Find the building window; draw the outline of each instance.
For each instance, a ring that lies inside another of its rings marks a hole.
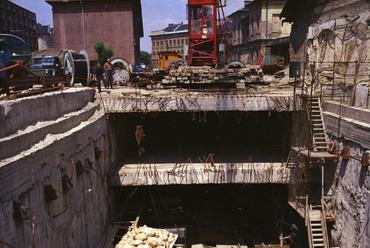
[[[279,14],[273,14],[272,21],[272,32],[279,32],[280,30],[280,25]]]
[[[252,16],[250,23],[250,31],[251,37],[253,37],[254,31],[254,20]]]

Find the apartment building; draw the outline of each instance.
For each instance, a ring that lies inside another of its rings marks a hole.
[[[30,50],[30,51],[34,51],[38,49],[38,46],[36,30],[36,14],[24,8],[9,1],[5,0],[0,0],[0,32],[2,33],[15,35],[23,39],[27,44]]]

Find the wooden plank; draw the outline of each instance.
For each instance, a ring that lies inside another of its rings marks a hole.
[[[105,248],[110,248],[114,240],[114,238],[116,234],[120,227],[120,225],[114,224],[115,225],[111,225],[111,229],[110,230],[107,234],[105,239],[104,239],[99,243],[98,247]]]
[[[301,150],[297,147],[292,147],[293,150],[308,158],[309,160],[314,161],[323,159],[326,160],[337,160],[339,159],[338,155],[327,153],[329,152],[317,151],[313,151],[309,152],[307,149]]]

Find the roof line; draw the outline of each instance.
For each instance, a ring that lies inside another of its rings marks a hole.
[[[153,34],[149,35],[150,37],[154,36],[165,35],[170,34],[183,33],[188,32],[188,28],[187,30],[178,31],[168,32],[157,34]]]

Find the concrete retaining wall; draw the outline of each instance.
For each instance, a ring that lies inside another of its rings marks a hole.
[[[368,166],[361,165],[361,155],[370,148],[369,140],[370,126],[369,110],[342,105],[340,103],[331,101],[323,104],[324,110],[323,114],[328,132],[332,140],[337,142],[339,152],[345,145],[350,148],[351,159],[340,159],[334,176],[339,179],[337,188],[334,183],[329,192],[330,195],[337,195],[336,201],[333,209],[336,220],[334,227],[331,233],[333,239],[338,246],[343,247],[359,247],[363,248],[370,247],[370,170]]]
[[[34,238],[34,247],[96,247],[104,238],[109,221],[109,201],[108,186],[105,180],[106,171],[114,156],[109,156],[109,142],[106,119],[104,115],[96,110],[99,107],[87,100],[94,95],[89,89],[79,89],[75,96],[61,92],[44,98],[45,102],[40,99],[22,99],[23,103],[35,105],[35,101],[43,106],[52,105],[51,111],[59,113],[44,113],[44,118],[55,118],[55,122],[51,121],[50,125],[35,125],[33,132],[39,137],[32,146],[22,147],[12,155],[0,161],[0,239],[16,247],[32,247],[32,242]],[[27,208],[24,215],[25,220],[19,220],[13,215],[19,207],[14,207],[16,202]],[[45,185],[50,185],[56,190],[55,195],[57,199],[47,200]],[[21,106],[16,103],[14,108],[10,109],[11,115],[17,119],[20,115],[16,110],[23,112]],[[62,176],[70,178],[70,189],[63,187]],[[35,233],[32,237],[32,211],[35,211]],[[78,111],[63,115],[72,109]],[[55,107],[63,101],[62,107]],[[70,106],[64,101],[71,100]],[[29,120],[36,118],[30,116]],[[21,122],[26,124],[26,120]]]
[[[25,128],[30,125],[33,125],[40,121],[45,121],[57,119],[63,115],[80,109],[89,102],[92,102],[95,91],[92,89],[82,88],[84,89],[70,88],[61,92],[54,92],[46,93],[40,96],[35,96],[9,101],[0,101],[0,138],[7,136]]]
[[[334,207],[334,215],[337,220],[331,233],[333,238],[338,246],[343,247],[359,247],[363,248],[370,247],[370,217],[369,213],[370,209],[370,171],[368,167],[361,165],[360,161],[353,158],[347,160],[343,159],[339,161],[336,172],[336,176],[339,182],[337,187],[333,186],[330,191],[332,195],[338,194]],[[334,139],[339,142],[340,149],[345,145],[351,148],[351,156],[356,157],[360,157],[365,150],[363,147],[353,142],[343,139]]]

